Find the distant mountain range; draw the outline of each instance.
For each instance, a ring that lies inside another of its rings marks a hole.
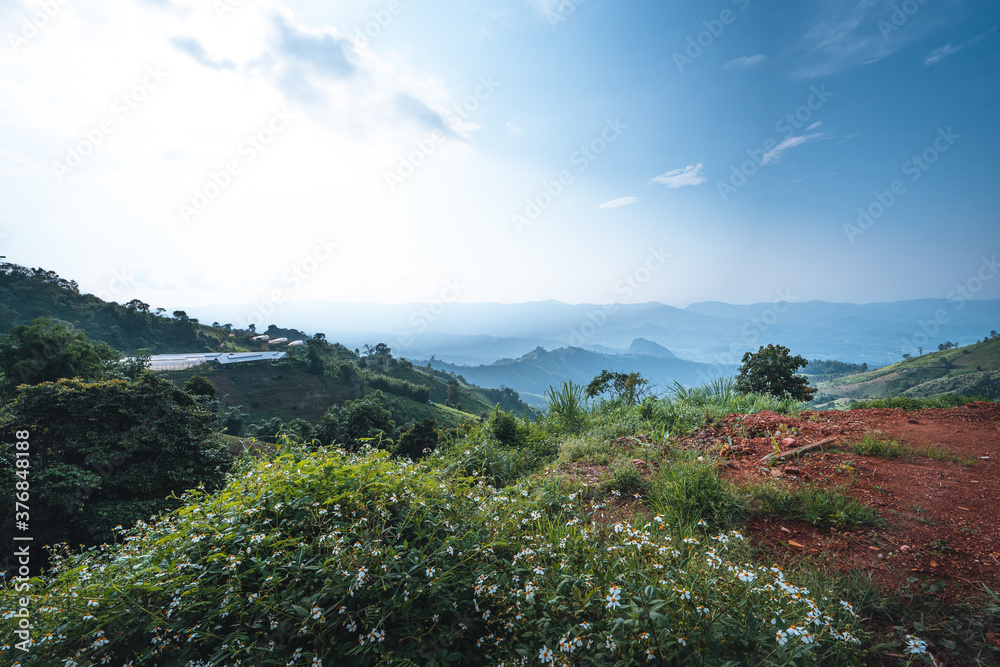
[[[962,344],[972,343],[1000,325],[1000,300],[964,301],[926,299],[888,303],[856,304],[815,301],[762,303],[741,306],[709,301],[679,308],[657,303],[615,305],[569,304],[553,301],[512,304],[482,303],[444,303],[391,305],[320,302],[278,302],[266,322],[326,333],[328,338],[353,347],[385,341],[396,354],[418,359],[431,357],[453,364],[489,364],[501,358],[517,358],[540,346],[548,350],[569,346],[606,354],[639,353],[630,346],[640,338],[683,359],[725,366],[739,364],[744,352],[776,342],[809,359],[832,359],[878,366],[897,361],[906,353],[917,355],[919,346],[928,352],[947,340]],[[238,327],[247,325],[238,319],[255,310],[253,305],[190,307],[187,312],[206,321],[231,322]]]
[[[130,354],[143,347],[157,353],[225,352],[266,349],[266,342],[253,340],[241,316],[268,309],[265,322],[255,322],[257,333],[298,341],[318,332],[353,349],[386,342],[394,355],[456,375],[483,387],[509,387],[535,406],[545,404],[544,392],[568,379],[583,385],[602,371],[639,372],[662,392],[676,382],[690,386],[735,373],[744,353],[775,342],[810,360],[838,360],[875,368],[898,361],[905,354],[919,357],[946,342],[967,346],[1000,327],[1000,300],[962,301],[936,299],[862,305],[814,301],[797,303],[781,301],[742,306],[715,302],[697,303],[682,309],[655,303],[620,305],[573,305],[552,301],[512,304],[480,303],[442,303],[389,305],[316,302],[280,302],[266,309],[260,304],[189,308],[170,317],[159,315],[137,299],[121,305],[80,293],[77,284],[49,271],[0,262],[0,333],[39,316],[51,317]],[[858,388],[824,384],[821,388],[835,400],[893,390],[922,395],[951,387],[994,390],[996,367],[963,349],[962,357],[938,368],[935,355],[857,381]],[[851,366],[815,364],[814,369]]]
[[[523,401],[536,406],[548,406],[548,399],[544,396],[550,386],[558,388],[564,380],[586,385],[603,370],[619,372],[638,372],[650,382],[649,390],[661,394],[672,386],[675,381],[687,386],[703,384],[721,375],[730,375],[736,372],[736,366],[725,365],[720,366],[678,359],[668,350],[649,341],[638,339],[628,349],[645,351],[645,354],[607,354],[569,347],[547,351],[540,347],[516,359],[505,359],[488,365],[462,366],[437,360],[429,361],[434,369],[453,373],[476,385],[495,387],[511,387],[519,393]],[[427,362],[414,360],[420,366]]]

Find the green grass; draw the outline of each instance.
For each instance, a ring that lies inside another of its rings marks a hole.
[[[806,486],[793,488],[774,482],[746,487],[745,490],[756,503],[758,512],[794,520],[804,521],[820,528],[834,528],[840,530],[854,530],[861,527],[877,527],[884,523],[877,511],[850,498],[840,488],[826,489],[814,486]]]
[[[851,452],[860,455],[891,459],[912,459],[923,457],[936,460],[960,463],[966,465],[975,465],[976,461],[970,457],[952,453],[938,446],[928,445],[920,447],[911,447],[895,440],[886,439],[876,434],[869,433],[864,435],[861,441],[850,444]]]
[[[897,408],[907,411],[912,411],[930,408],[950,408],[968,404],[983,399],[976,397],[949,394],[937,397],[923,398],[904,396],[892,396],[852,401],[850,408],[853,409]]]
[[[864,435],[861,442],[851,443],[850,447],[852,452],[858,455],[879,457],[888,459],[899,458],[903,458],[913,455],[910,449],[898,441],[881,439],[869,433]]]
[[[698,461],[692,454],[661,466],[657,475],[651,481],[650,500],[654,509],[673,523],[691,526],[702,520],[712,527],[727,527],[733,525],[737,519],[743,515],[747,507],[746,499],[731,484],[720,479],[716,472],[716,465],[707,461]]]

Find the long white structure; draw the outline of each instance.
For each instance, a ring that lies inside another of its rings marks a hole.
[[[198,366],[208,362],[214,362],[224,365],[257,361],[264,361],[275,362],[287,356],[287,352],[243,352],[239,353],[196,353],[151,355],[150,371],[183,370]]]

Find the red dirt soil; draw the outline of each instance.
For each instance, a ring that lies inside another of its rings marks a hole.
[[[944,596],[950,600],[983,595],[983,584],[1000,592],[1000,521],[998,515],[1000,496],[1000,405],[982,402],[951,409],[929,409],[907,412],[895,408],[801,413],[798,419],[767,412],[747,416],[735,414],[686,438],[684,445],[710,448],[726,459],[726,475],[737,484],[758,481],[768,477],[780,477],[792,484],[814,483],[824,487],[840,485],[849,496],[878,510],[887,523],[879,529],[843,533],[777,518],[752,520],[747,526],[748,535],[758,538],[773,557],[785,562],[806,556],[827,561],[842,571],[857,567],[871,572],[876,580],[887,587],[899,587],[908,577],[945,582]],[[855,455],[848,446],[868,433],[899,441],[915,451],[930,446],[964,458],[965,462],[938,460],[922,455],[893,459]],[[771,435],[780,430],[777,440],[782,452],[830,437],[837,439],[822,448],[769,466],[760,459],[775,451]]]

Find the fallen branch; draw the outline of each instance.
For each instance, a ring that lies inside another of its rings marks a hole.
[[[793,458],[799,455],[813,450],[822,448],[822,446],[829,444],[835,441],[836,437],[830,437],[789,451],[777,453],[772,453],[767,455],[761,459],[761,463],[768,463],[777,460],[781,460],[787,458]]]

